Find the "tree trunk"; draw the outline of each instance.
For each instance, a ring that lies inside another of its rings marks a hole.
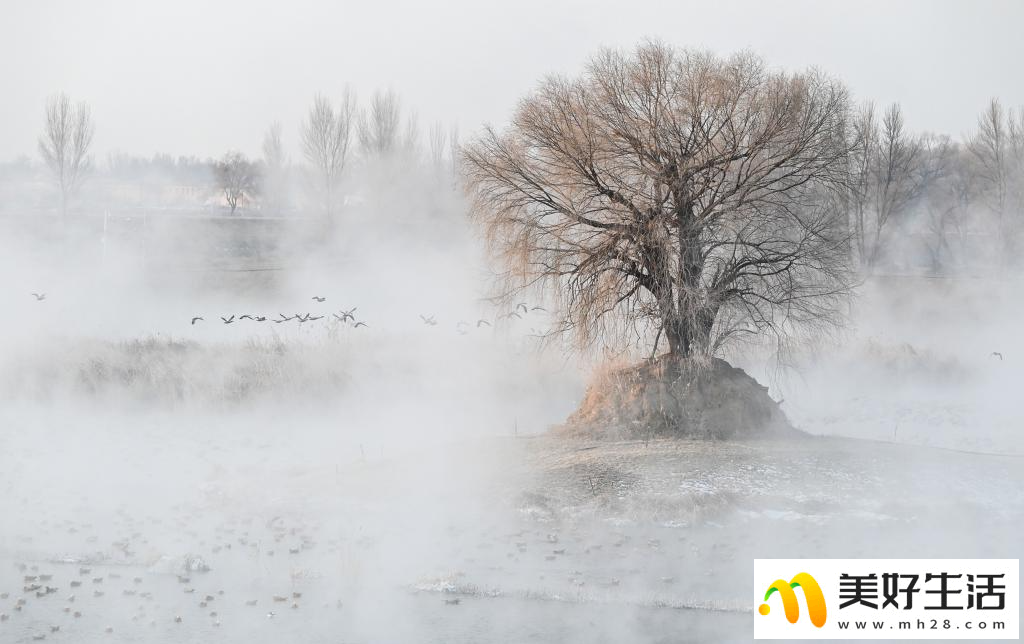
[[[680,320],[674,318],[678,316],[672,315],[663,320],[665,335],[669,345],[669,353],[678,357],[684,357],[689,349],[685,331]]]

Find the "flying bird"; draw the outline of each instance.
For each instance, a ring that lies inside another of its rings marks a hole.
[[[426,316],[420,313],[420,317],[426,325],[431,326],[435,326],[437,323],[434,315]]]
[[[517,304],[516,308],[517,312],[520,308],[522,309],[524,313],[528,313],[528,308],[526,304],[524,303],[520,303],[518,304]]]
[[[539,306],[535,306],[530,309],[532,311],[545,311],[547,310],[543,307],[538,305]]]
[[[194,324],[198,321],[203,321],[204,319],[203,317],[197,316],[191,318],[191,325],[196,325]]]
[[[513,311],[504,316],[507,319],[512,318],[521,319],[521,317],[518,313],[517,311]]]
[[[354,312],[359,307],[354,307],[350,310],[346,311],[342,310],[340,311],[341,315],[339,319],[343,320],[349,320],[354,321]]]
[[[1002,361],[1003,360],[1003,356],[1001,352],[992,352],[990,356],[997,357]]]
[[[327,297],[314,296],[311,298],[319,303],[325,302],[326,298]]]
[[[47,294],[43,293],[36,293],[34,292],[30,295],[34,296],[37,301],[41,301],[45,300]]]
[[[360,326],[367,327],[369,326],[364,322],[358,322],[354,324],[354,328],[359,328]]]
[[[252,320],[253,318],[252,316],[248,314],[244,314],[239,317],[239,320],[247,319]]]
[[[258,322],[264,322],[268,319],[264,316],[258,316],[253,319]]]
[[[483,319],[479,319],[476,324],[477,329],[478,328],[484,325],[485,325],[489,327],[492,325],[488,321]]]
[[[222,321],[226,324],[230,324],[234,322],[235,321],[235,317],[236,316],[232,315],[228,318],[224,318],[226,317],[221,316]]]

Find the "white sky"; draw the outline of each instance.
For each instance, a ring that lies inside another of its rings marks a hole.
[[[212,157],[232,148],[256,154],[265,127],[275,119],[283,122],[286,142],[297,158],[296,129],[312,96],[317,90],[336,97],[348,82],[364,97],[378,87],[392,87],[420,114],[423,130],[432,120],[457,121],[465,134],[484,122],[503,123],[520,98],[547,72],[573,72],[599,46],[631,47],[645,37],[723,52],[749,48],[763,55],[771,64],[795,69],[814,64],[843,79],[858,98],[902,102],[911,127],[959,135],[971,129],[989,96],[1000,96],[1008,106],[1024,105],[1024,37],[1024,2],[937,1],[839,2],[790,0],[732,1],[535,0],[424,2],[315,2],[311,0],[183,0],[156,2],[141,0],[0,0],[0,161],[35,152],[46,96],[62,90],[91,104],[97,126],[95,149],[101,161],[111,149],[148,156],[156,151]]]

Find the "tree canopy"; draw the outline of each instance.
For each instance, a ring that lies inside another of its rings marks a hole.
[[[579,78],[550,77],[521,102],[505,130],[488,129],[465,147],[463,162],[476,218],[504,267],[509,293],[532,287],[548,288],[559,301],[560,330],[573,331],[583,343],[638,337],[654,343],[664,334],[671,354],[680,357],[710,356],[728,340],[747,334],[771,333],[780,338],[834,322],[850,286],[848,228],[842,203],[853,141],[848,127],[849,99],[844,86],[819,72],[788,73],[769,69],[762,60],[748,52],[726,57],[648,42],[631,54],[608,50],[592,58]]]

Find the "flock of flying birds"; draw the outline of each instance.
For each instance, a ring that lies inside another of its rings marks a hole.
[[[278,324],[294,321],[301,324],[325,319],[326,315],[317,315],[307,312],[288,315],[278,312],[278,317],[273,318],[263,315],[243,314],[239,315],[219,316],[223,324],[228,325],[243,321],[250,321],[258,323],[270,322]],[[354,307],[348,310],[341,310],[331,313],[332,318],[341,323],[346,323],[355,328],[368,328],[366,321],[356,320],[355,313],[358,307]],[[542,306],[530,306],[526,303],[518,303],[513,310],[498,317],[505,319],[520,319],[529,312],[546,311]],[[438,322],[435,314],[419,314],[421,321],[427,326],[437,326]],[[455,325],[460,334],[465,334],[473,325],[466,321],[460,321]],[[493,322],[482,318],[475,322],[475,328],[491,327]],[[46,299],[46,293],[34,293],[30,294],[40,303]],[[190,325],[194,326],[199,322],[205,321],[204,316],[193,316],[190,321]],[[327,297],[314,295],[311,299],[320,304],[326,302]]]
[[[265,316],[245,314],[237,316],[233,314],[228,317],[219,316],[224,324],[231,324],[245,320],[257,322],[265,322],[269,321],[279,324],[291,321],[296,321],[300,324],[324,319],[324,315],[303,314],[297,313],[291,316],[279,313],[277,319],[269,319]],[[366,323],[355,319],[354,314],[358,307],[354,307],[349,310],[341,310],[331,314],[335,320],[344,323],[349,323],[353,328],[368,327]],[[507,319],[520,319],[523,314],[527,314],[532,311],[547,311],[541,306],[530,307],[525,303],[519,303],[512,311],[500,317]],[[425,325],[435,327],[438,323],[434,314],[427,315],[420,314],[420,318]],[[456,324],[458,332],[464,335],[470,326],[470,322],[460,321]],[[476,328],[493,326],[487,319],[478,319],[475,324]],[[38,301],[44,301],[47,293],[38,293],[34,292],[30,294]],[[1003,353],[994,350],[989,356],[1004,361]],[[310,298],[318,303],[325,302],[327,298],[322,296],[314,296]],[[205,319],[201,316],[191,317],[191,326]]]
[[[316,315],[308,313],[296,313],[291,316],[279,313],[277,318],[271,319],[264,315],[254,315],[248,314],[224,316],[219,316],[221,321],[226,325],[247,320],[260,323],[269,321],[278,324],[296,320],[300,324],[324,319],[325,315]],[[354,307],[349,310],[340,310],[330,315],[339,322],[351,324],[354,328],[367,327],[365,322],[356,320],[354,314],[358,307]],[[195,316],[190,319],[193,326],[198,322],[206,320],[201,316]],[[311,299],[319,303],[326,302],[326,297],[315,296]]]
[[[279,312],[277,318],[271,319],[264,315],[244,314],[240,315],[218,316],[223,324],[227,325],[246,320],[260,323],[268,321],[277,324],[294,321],[301,325],[305,323],[324,319],[327,315],[317,315],[308,312],[288,315]],[[341,310],[331,313],[332,318],[341,323],[346,323],[355,328],[368,327],[367,322],[356,319],[355,314],[358,307],[354,307],[348,310]],[[544,307],[538,306],[529,307],[526,303],[519,303],[513,310],[501,317],[507,319],[520,319],[524,315],[532,311],[545,311]],[[435,314],[419,314],[421,321],[427,326],[438,326],[438,321]],[[456,325],[457,330],[464,335],[472,326],[470,322],[460,320]],[[490,320],[480,318],[475,323],[476,328],[493,326]],[[191,320],[191,326],[206,319],[201,316],[193,316]],[[323,296],[312,296],[312,300],[318,303],[323,303],[328,299]]]

